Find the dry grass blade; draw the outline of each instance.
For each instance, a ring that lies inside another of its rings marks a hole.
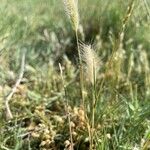
[[[23,77],[25,69],[25,60],[26,50],[23,52],[21,64],[21,68],[18,80],[17,79],[16,83],[12,89],[12,90],[8,96],[6,98],[5,103],[6,111],[6,115],[7,119],[12,119],[13,117],[9,104],[10,101],[12,97],[16,91],[16,90],[20,83]]]

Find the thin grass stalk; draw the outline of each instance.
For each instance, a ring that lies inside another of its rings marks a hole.
[[[8,95],[5,100],[6,113],[6,117],[8,120],[13,118],[13,117],[9,104],[10,101],[17,89],[20,84],[24,74],[25,68],[25,64],[26,54],[26,50],[25,50],[22,55],[21,66],[19,77],[16,82],[10,93]]]
[[[92,99],[93,100],[89,101],[90,107],[91,113],[90,111],[89,117],[90,115],[89,119],[90,119],[88,128],[89,134],[90,146],[90,150],[92,150],[94,146],[95,127],[95,117],[96,101],[97,94],[96,89],[96,76],[97,72],[99,69],[100,65],[100,61],[97,55],[93,49],[92,49],[91,45],[87,45],[83,43],[80,44],[81,54],[81,58],[84,63],[84,67],[86,72],[85,78],[87,78],[87,82],[88,84],[91,88]]]
[[[113,57],[114,59],[115,52],[119,50],[121,48],[122,44],[121,44],[124,38],[124,31],[126,27],[128,21],[133,11],[134,5],[135,0],[131,0],[130,4],[129,5],[126,13],[122,21],[122,25],[118,36],[118,40],[115,44],[113,48],[112,54],[110,58],[108,63],[111,64]]]
[[[78,29],[79,27],[79,20],[78,5],[78,0],[63,0],[64,2],[66,12],[69,18],[73,29],[75,33],[77,48],[79,60],[79,64],[80,78],[80,91],[82,102],[83,107],[84,105],[84,100],[83,87],[84,89],[83,84],[83,70],[81,56],[79,45]]]
[[[79,64],[80,78],[80,92],[82,101],[82,105],[84,108],[84,94],[83,93],[84,89],[83,76],[83,67],[82,62],[81,53],[79,45],[78,31],[77,29],[75,32],[76,38],[77,48],[79,60]]]
[[[94,133],[95,129],[95,117],[96,103],[96,69],[94,63],[95,65],[95,61],[93,58],[93,77],[92,92],[92,116],[91,121],[92,119],[91,126],[91,140],[90,149],[92,150],[94,146],[94,137],[95,131]]]
[[[69,126],[70,142],[71,142],[71,150],[74,150],[73,145],[73,138],[72,133],[71,122],[70,113],[68,107],[69,109],[69,104],[67,96],[67,92],[64,80],[62,67],[60,63],[59,64],[60,74],[61,78],[64,91],[64,95],[66,104],[66,108],[65,109],[67,113]]]
[[[134,65],[134,57],[133,53],[132,53],[129,58],[128,68],[127,79],[127,83],[131,82],[130,81],[130,79]]]
[[[146,0],[142,0],[144,1],[144,3],[147,13],[149,19],[150,21],[150,8]]]
[[[124,32],[127,24],[129,20],[129,18],[130,18],[133,11],[134,5],[135,0],[131,0],[128,6],[127,11],[122,21],[122,25],[120,29],[120,31],[118,35],[118,39],[115,43],[112,51],[112,55],[110,57],[108,61],[107,68],[106,66],[107,71],[111,68],[114,73],[113,79],[112,82],[111,86],[112,85],[111,89],[113,89],[113,88],[118,86],[120,79],[121,73],[121,69],[124,59],[123,60],[125,51],[124,52],[123,48]]]

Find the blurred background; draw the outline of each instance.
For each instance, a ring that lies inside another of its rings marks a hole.
[[[51,110],[51,101],[61,100],[62,88],[58,64],[61,63],[65,69],[65,81],[71,85],[68,87],[70,103],[73,107],[79,105],[79,93],[78,89],[79,85],[75,82],[79,79],[76,77],[78,60],[76,41],[75,35],[68,18],[65,12],[62,0],[1,0],[0,5],[0,117],[1,119],[0,124],[1,128],[10,127],[11,125],[6,123],[4,111],[4,97],[10,92],[16,81],[19,75],[21,64],[22,55],[26,50],[25,71],[23,79],[16,94],[10,103],[12,111],[15,116],[28,116],[28,118],[38,118],[36,114],[32,114],[35,110],[44,111],[45,107]],[[101,139],[104,143],[106,149],[127,149],[126,145],[130,145],[131,150],[137,143],[141,143],[141,139],[147,135],[147,129],[149,132],[148,117],[149,113],[150,83],[150,68],[149,64],[150,56],[150,0],[135,0],[133,11],[126,25],[124,32],[124,38],[122,42],[123,56],[121,56],[121,73],[119,73],[120,79],[117,89],[117,94],[109,92],[114,82],[110,81],[113,78],[110,72],[106,75],[105,70],[102,65],[101,73],[99,79],[106,76],[106,91],[102,95],[107,97],[109,102],[110,99],[116,99],[109,105],[102,100],[103,108],[98,108],[101,115],[101,122],[107,124],[105,130],[102,130],[100,134],[105,136],[105,132],[118,131],[112,141],[108,142],[105,138]],[[112,53],[114,45],[117,40],[122,27],[122,23],[127,13],[131,0],[78,0],[79,14],[80,18],[79,35],[80,42],[92,44],[103,64],[107,62]],[[17,138],[18,143],[15,142],[16,138],[16,133],[23,133],[21,128],[14,131],[9,131],[7,135],[5,130],[0,131],[3,135],[0,139],[2,144],[11,132],[15,136],[9,141],[10,143],[5,142],[3,145],[17,149],[17,143],[22,148],[22,143]],[[59,103],[56,108],[60,111],[62,105]],[[125,125],[122,125],[122,117],[125,117]],[[113,121],[109,121],[113,118],[115,123],[111,124]],[[118,147],[118,143],[123,147]],[[127,127],[131,130],[127,131]],[[123,128],[126,128],[126,133]],[[73,77],[76,79],[72,81]],[[127,112],[125,108],[129,109]],[[119,140],[114,141],[115,138]],[[120,114],[121,118],[117,115]],[[107,118],[106,120],[102,117]],[[136,127],[138,127],[136,132]]]

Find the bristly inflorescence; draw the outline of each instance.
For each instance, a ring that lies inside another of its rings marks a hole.
[[[94,84],[95,79],[96,81],[96,76],[97,72],[99,69],[100,65],[100,61],[98,56],[94,50],[93,49],[91,45],[81,44],[80,43],[81,55],[82,61],[84,62],[85,66],[84,65],[86,72],[86,77],[89,82],[93,84]]]
[[[78,30],[79,22],[78,6],[78,0],[63,0],[64,2],[64,4],[67,16],[68,16],[72,24],[74,30],[77,31]]]

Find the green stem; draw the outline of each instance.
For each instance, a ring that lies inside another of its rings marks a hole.
[[[79,40],[78,35],[78,31],[77,30],[75,31],[77,46],[79,60],[79,64],[80,76],[80,91],[82,102],[83,108],[84,106],[84,100],[83,87],[83,67],[82,63],[81,54],[79,46]]]
[[[60,63],[59,65],[61,78],[64,91],[64,97],[66,104],[65,109],[67,113],[69,126],[70,139],[71,145],[71,150],[74,150],[73,145],[73,138],[72,134],[71,121],[69,107],[69,103],[68,99],[67,90],[65,84],[64,78],[63,75],[63,71]]]
[[[90,149],[92,150],[93,149],[94,141],[94,135],[95,121],[95,114],[96,100],[96,72],[94,71],[96,71],[94,67],[93,70],[93,75],[94,73],[93,77],[94,83],[93,81],[92,88],[92,109],[91,107],[92,111],[91,122],[92,120],[91,125],[91,142]],[[93,59],[93,63],[94,65],[94,61]]]

